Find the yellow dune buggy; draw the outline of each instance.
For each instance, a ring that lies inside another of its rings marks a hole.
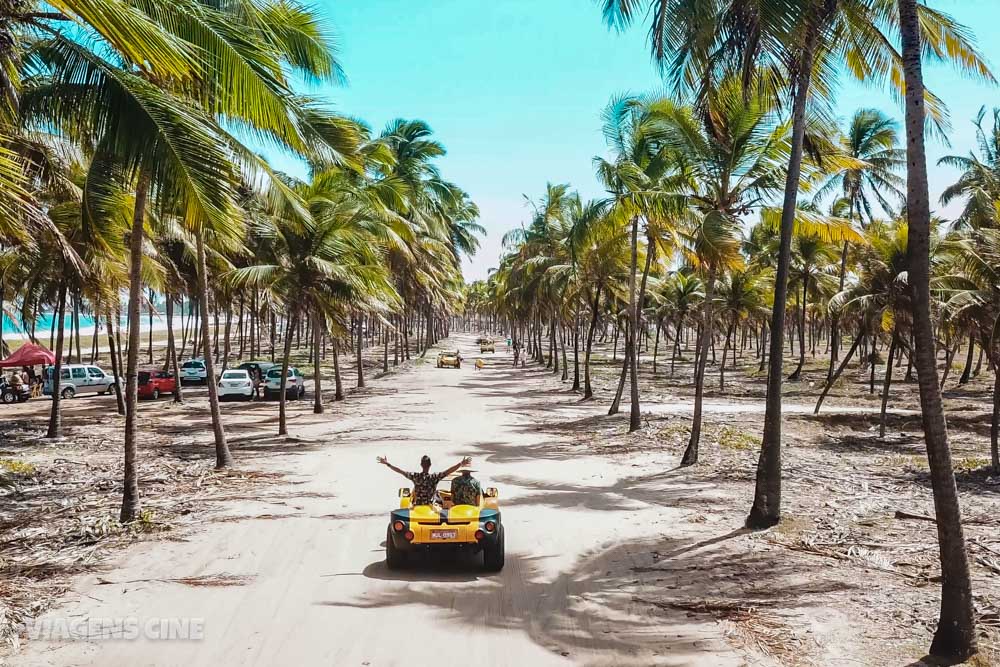
[[[483,353],[488,352],[495,353],[495,340],[488,338],[480,338],[478,342],[480,346],[480,352]]]
[[[479,505],[452,505],[450,491],[440,491],[441,507],[422,505],[411,507],[411,493],[408,487],[399,490],[399,509],[392,511],[387,531],[385,551],[386,564],[389,569],[398,569],[405,566],[411,555],[421,552],[438,554],[444,551],[482,552],[484,569],[495,573],[503,569],[505,556],[504,531],[498,506],[498,489],[492,487],[485,489]]]
[[[460,368],[462,359],[460,354],[458,351],[454,352],[450,352],[442,351],[437,358],[437,368],[443,368],[447,367]]]

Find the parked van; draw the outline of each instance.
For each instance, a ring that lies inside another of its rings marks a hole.
[[[69,364],[61,367],[60,394],[62,398],[69,399],[78,394],[95,393],[106,394],[121,386],[121,382],[116,382],[114,376],[106,372],[98,366],[82,364]],[[52,395],[52,383],[54,367],[49,367],[46,372],[43,388],[43,394]]]

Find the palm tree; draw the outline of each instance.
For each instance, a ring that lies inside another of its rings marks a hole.
[[[673,378],[675,371],[675,363],[680,354],[680,343],[681,333],[687,321],[689,315],[705,298],[704,284],[694,271],[675,271],[662,285],[661,291],[656,297],[663,305],[667,312],[667,317],[672,320],[674,327],[674,337],[671,361],[670,377]]]
[[[691,465],[698,462],[703,403],[705,373],[714,324],[713,307],[716,278],[721,272],[738,269],[742,262],[734,218],[720,211],[711,211],[698,220],[693,230],[685,234],[687,244],[686,253],[690,261],[700,269],[705,285],[705,296],[702,307],[694,380],[695,386],[695,399],[691,431],[689,442],[682,458],[681,465]]]
[[[962,173],[957,182],[946,188],[941,197],[941,204],[946,206],[959,198],[964,198],[965,204],[956,222],[960,226],[973,229],[1000,228],[1000,214],[995,203],[1000,200],[1000,109],[993,109],[993,129],[988,131],[983,126],[987,110],[983,106],[974,121],[980,156],[973,152],[966,156],[953,155],[942,158],[938,164],[960,169]]]
[[[719,294],[720,318],[727,323],[722,359],[720,366],[720,391],[724,390],[724,384],[726,357],[736,327],[741,321],[763,319],[767,306],[766,292],[769,288],[769,271],[755,266],[749,266],[742,269],[732,270],[725,275],[719,286]],[[735,365],[736,351],[734,342],[733,346],[733,360]]]
[[[896,122],[877,109],[860,109],[852,116],[847,132],[840,140],[844,153],[858,162],[834,173],[815,195],[814,202],[822,201],[831,193],[837,192],[841,201],[847,204],[847,219],[853,223],[856,215],[870,223],[874,218],[873,203],[877,203],[891,218],[895,206],[904,202],[904,181],[897,173],[905,164],[905,155],[898,147],[899,140]],[[831,321],[830,362],[827,378],[832,377],[839,354],[840,342],[839,321],[835,314]],[[839,277],[839,291],[843,291],[846,277],[849,242],[844,242],[841,254]]]
[[[938,624],[930,649],[932,655],[958,661],[965,660],[978,652],[969,567],[946,423],[938,380],[931,308],[929,255],[931,218],[924,136],[926,119],[922,65],[922,50],[928,47],[922,40],[921,18],[916,0],[898,0],[898,8],[906,91],[907,195],[909,282],[912,293],[914,341],[914,364],[917,370],[923,427],[926,442],[934,500],[942,576],[942,596]]]
[[[806,318],[808,298],[811,290],[815,293],[829,286],[830,274],[826,271],[835,257],[835,249],[817,235],[809,233],[800,233],[794,236],[793,254],[789,281],[792,288],[800,288],[799,309],[799,339],[800,357],[797,367],[788,378],[789,381],[797,381],[800,377],[805,361]]]
[[[238,286],[246,285],[265,289],[270,296],[285,307],[287,325],[282,356],[282,373],[279,394],[279,435],[287,435],[286,388],[293,333],[306,315],[312,318],[315,395],[314,412],[321,412],[320,346],[326,322],[335,320],[346,312],[387,312],[398,304],[399,297],[392,285],[382,251],[388,242],[402,244],[411,239],[411,230],[404,220],[374,206],[368,190],[358,187],[353,175],[337,168],[315,175],[310,184],[298,183],[294,189],[301,197],[300,205],[288,202],[258,222],[254,233],[267,243],[270,262],[230,271],[230,280]]]
[[[611,152],[611,160],[598,157],[594,161],[598,176],[608,193],[608,217],[631,229],[628,307],[628,337],[625,348],[625,357],[617,395],[608,414],[617,413],[617,405],[627,373],[630,378],[630,433],[640,429],[637,344],[640,321],[639,314],[644,301],[648,278],[653,261],[671,251],[677,237],[675,223],[682,215],[687,202],[683,195],[677,194],[685,179],[676,173],[676,163],[667,158],[672,149],[664,142],[666,129],[665,116],[675,105],[666,100],[625,96],[613,100],[604,111],[604,136]],[[637,275],[640,251],[638,244],[640,222],[643,222],[645,241],[644,266],[640,282]]]

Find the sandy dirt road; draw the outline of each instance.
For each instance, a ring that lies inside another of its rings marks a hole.
[[[474,369],[473,338],[463,336],[448,341],[461,346],[468,362],[459,370],[435,368],[431,360],[372,383],[370,391],[321,417],[304,416],[291,422],[292,440],[271,443],[284,451],[262,463],[242,457],[244,467],[270,466],[288,472],[290,481],[259,498],[227,507],[234,520],[214,522],[179,541],[148,541],[134,546],[103,572],[80,579],[63,604],[47,614],[36,628],[68,619],[137,619],[141,628],[159,619],[194,618],[203,623],[203,639],[195,641],[131,640],[30,641],[12,665],[421,665],[474,663],[481,665],[746,665],[712,620],[664,611],[642,600],[653,583],[651,551],[695,560],[702,545],[687,534],[671,495],[685,492],[684,484],[644,469],[642,459],[609,460],[569,451],[558,437],[538,428],[537,416],[562,405],[575,412],[603,413],[603,406],[573,407],[567,394],[552,394],[543,372],[509,368],[510,356],[486,354],[484,371]],[[472,455],[482,483],[499,487],[507,540],[507,565],[500,574],[482,573],[479,560],[421,564],[400,573],[387,570],[383,562],[387,515],[404,480],[374,461],[382,453],[402,468],[415,468],[422,453],[431,455],[436,470]],[[190,578],[234,578],[230,586],[197,586],[171,580]],[[719,525],[720,540],[732,528]]]

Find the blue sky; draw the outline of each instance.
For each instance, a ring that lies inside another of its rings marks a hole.
[[[336,31],[340,57],[348,78],[347,86],[322,89],[340,112],[361,118],[377,130],[396,117],[419,118],[428,122],[449,151],[440,163],[444,176],[467,190],[479,206],[488,235],[479,254],[464,266],[467,280],[484,278],[501,253],[501,235],[529,217],[522,195],[537,196],[548,182],[569,182],[587,198],[602,194],[593,174],[591,158],[604,152],[599,114],[610,98],[617,93],[661,90],[663,86],[648,56],[644,27],[622,34],[606,30],[597,3],[581,0],[314,0]],[[948,103],[952,117],[951,149],[938,142],[930,146],[931,163],[949,152],[968,153],[975,136],[970,122],[981,105],[1000,106],[1000,90],[960,78],[950,70],[933,66],[928,73],[929,86]],[[932,6],[949,13],[976,31],[981,48],[994,68],[1000,68],[1000,46],[991,33],[1000,20],[1000,0],[933,0]],[[875,106],[901,118],[899,107],[886,93],[844,84],[837,105],[845,117],[861,106]],[[932,198],[955,178],[952,170],[931,166]],[[278,166],[296,171],[281,159]]]

